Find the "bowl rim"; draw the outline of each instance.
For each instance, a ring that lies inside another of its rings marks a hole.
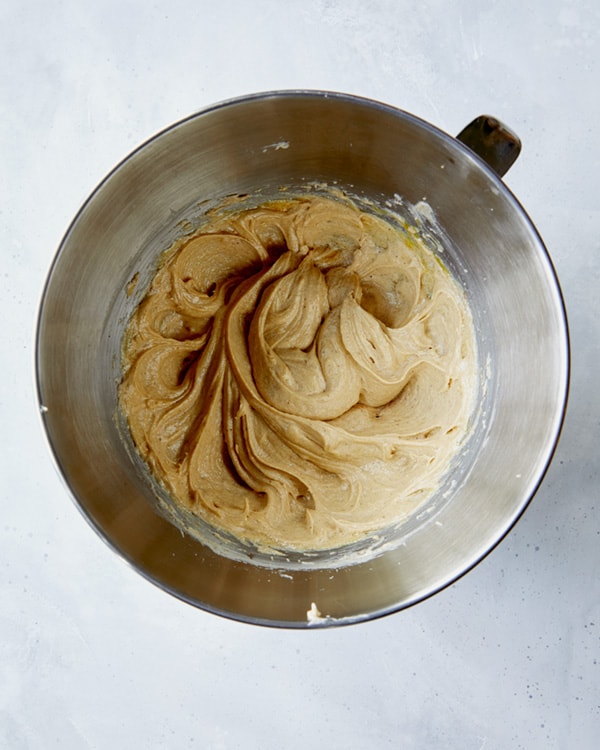
[[[73,503],[96,533],[113,552],[144,578],[166,593],[197,608],[228,619],[255,625],[285,629],[318,629],[323,627],[344,626],[375,620],[415,606],[448,588],[476,567],[510,534],[528,507],[544,480],[557,449],[566,418],[571,380],[571,345],[567,311],[564,297],[553,261],[535,225],[522,205],[505,183],[484,160],[455,137],[420,117],[397,107],[372,98],[337,91],[299,88],[266,90],[225,99],[202,108],[166,126],[144,140],[115,164],[95,186],[80,205],[61,238],[46,273],[38,303],[35,326],[33,371],[38,414],[54,466]],[[517,512],[507,520],[493,542],[469,564],[457,573],[407,600],[364,613],[340,618],[329,618],[301,621],[276,620],[245,615],[223,610],[205,602],[201,603],[152,575],[131,556],[118,547],[87,510],[70,485],[67,475],[51,438],[45,414],[47,409],[43,402],[43,375],[41,371],[41,331],[46,302],[51,292],[54,273],[63,251],[86,209],[95,199],[98,193],[123,166],[133,160],[150,145],[169,133],[193,121],[220,110],[250,103],[282,98],[333,99],[376,109],[407,120],[437,136],[447,140],[468,158],[474,160],[493,179],[525,221],[543,255],[556,296],[564,350],[560,404],[556,405],[552,434],[543,467],[523,498]]]

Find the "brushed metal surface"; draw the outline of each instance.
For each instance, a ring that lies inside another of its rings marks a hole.
[[[343,95],[318,92],[273,92],[219,104],[167,129],[131,154],[97,187],[69,227],[50,270],[39,314],[36,349],[37,382],[42,418],[55,461],[81,511],[104,540],[149,580],[182,599],[215,613],[254,623],[305,628],[312,601],[327,619],[315,626],[359,621],[402,609],[440,590],[476,564],[510,530],[537,489],[553,453],[564,415],[569,377],[568,330],[560,290],[545,246],[521,206],[495,173],[462,143],[415,117],[379,103]],[[449,244],[444,259],[466,289],[475,316],[481,365],[488,372],[476,437],[457,474],[459,481],[446,484],[449,500],[434,503],[398,533],[397,543],[384,553],[346,567],[317,561],[269,567],[224,556],[179,530],[155,511],[151,486],[120,436],[116,406],[121,337],[128,317],[148,286],[159,253],[214,201],[229,194],[272,192],[285,185],[296,189],[312,181],[331,183],[382,204],[398,196],[412,204],[427,199]],[[137,275],[135,290],[128,296],[128,283]]]

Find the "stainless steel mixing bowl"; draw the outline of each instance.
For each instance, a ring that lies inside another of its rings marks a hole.
[[[176,597],[212,612],[253,623],[299,627],[358,622],[405,608],[444,588],[480,561],[510,530],[537,489],[552,456],[564,415],[569,365],[567,324],[559,287],[548,255],[534,226],[499,176],[518,151],[513,138],[494,140],[500,129],[487,117],[457,139],[404,112],[373,101],[341,94],[296,91],[260,94],[216,105],[163,131],[128,156],[94,191],[69,227],[50,270],[41,305],[37,335],[37,381],[43,422],[56,463],[81,511],[103,539],[145,577]],[[300,190],[312,182],[334,185],[382,206],[417,204],[425,199],[437,218],[437,230],[422,213],[423,230],[444,234],[446,261],[466,290],[475,318],[482,371],[481,411],[474,438],[440,494],[396,534],[394,542],[345,566],[335,557],[297,558],[289,563],[257,559],[233,559],[181,531],[156,511],[152,487],[121,434],[117,410],[121,339],[128,317],[149,283],[158,255],[174,238],[191,229],[206,208],[225,195],[269,193],[283,186]],[[493,165],[493,169],[465,143],[478,150]]]

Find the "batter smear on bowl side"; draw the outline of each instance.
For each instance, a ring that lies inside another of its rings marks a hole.
[[[321,196],[306,196],[268,202],[253,208],[212,214],[195,234],[178,241],[165,255],[147,293],[130,320],[124,342],[119,402],[139,454],[176,503],[218,528],[262,547],[289,550],[325,550],[349,544],[408,516],[435,492],[469,430],[477,383],[476,343],[471,316],[463,290],[411,226],[398,226],[349,202]]]

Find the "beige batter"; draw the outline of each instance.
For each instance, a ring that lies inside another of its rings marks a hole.
[[[465,294],[412,228],[399,229],[347,202],[319,196],[267,203],[257,208],[214,216],[194,235],[169,250],[148,292],[131,319],[124,343],[124,374],[119,396],[137,450],[176,501],[213,525],[259,545],[282,549],[328,549],[349,543],[408,516],[435,492],[469,427],[476,384],[475,338]]]

